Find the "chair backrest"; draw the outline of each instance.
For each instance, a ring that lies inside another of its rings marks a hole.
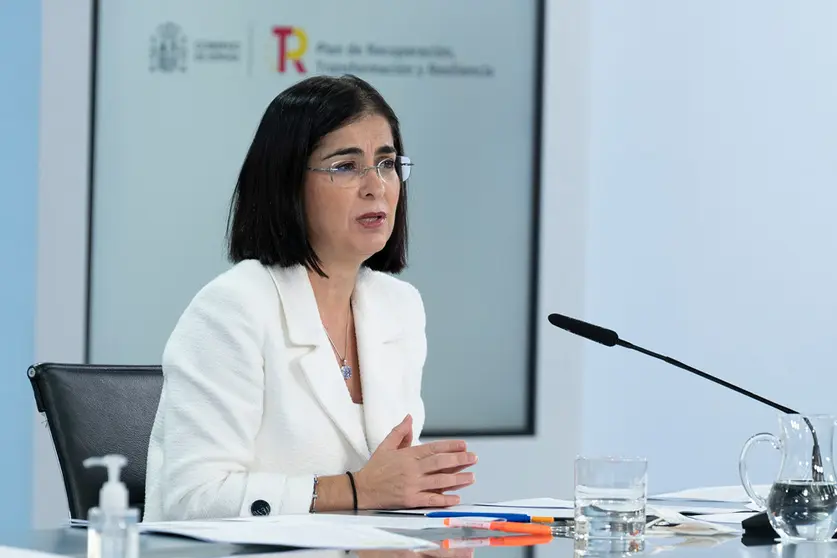
[[[56,451],[66,490],[71,517],[75,519],[86,519],[89,508],[97,504],[99,491],[107,473],[100,467],[89,469],[84,467],[83,462],[87,457],[114,454],[124,455],[128,461],[121,478],[128,488],[130,505],[139,508],[141,513],[144,507],[146,460],[150,436],[162,388],[163,378],[161,366],[114,366],[44,363],[30,367],[28,373],[38,410],[45,415]]]

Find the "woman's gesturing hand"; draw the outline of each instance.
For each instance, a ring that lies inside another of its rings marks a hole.
[[[444,507],[459,504],[459,496],[444,493],[470,486],[474,481],[473,473],[462,471],[476,463],[476,455],[467,451],[466,442],[458,440],[447,440],[412,446],[412,417],[408,415],[381,443],[365,466],[355,474],[358,494],[358,507],[362,509],[378,509]]]

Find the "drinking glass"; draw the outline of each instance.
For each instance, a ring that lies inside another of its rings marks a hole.
[[[643,539],[645,534],[647,490],[647,460],[643,458],[609,457],[578,457],[575,462],[574,522],[575,526],[574,535],[576,539]]]

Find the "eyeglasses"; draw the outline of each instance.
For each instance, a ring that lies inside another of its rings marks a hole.
[[[353,161],[340,162],[331,167],[321,168],[307,167],[311,171],[328,173],[333,184],[341,186],[350,186],[358,183],[370,170],[374,169],[382,182],[386,184],[395,184],[406,181],[409,177],[411,168],[413,164],[407,156],[398,156],[381,160],[377,165],[360,167]]]

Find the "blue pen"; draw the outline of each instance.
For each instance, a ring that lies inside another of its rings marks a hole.
[[[510,522],[523,523],[531,523],[531,516],[525,514],[507,513],[472,512],[439,511],[425,513],[427,518],[444,518],[467,517],[482,517],[493,518],[503,520]]]

